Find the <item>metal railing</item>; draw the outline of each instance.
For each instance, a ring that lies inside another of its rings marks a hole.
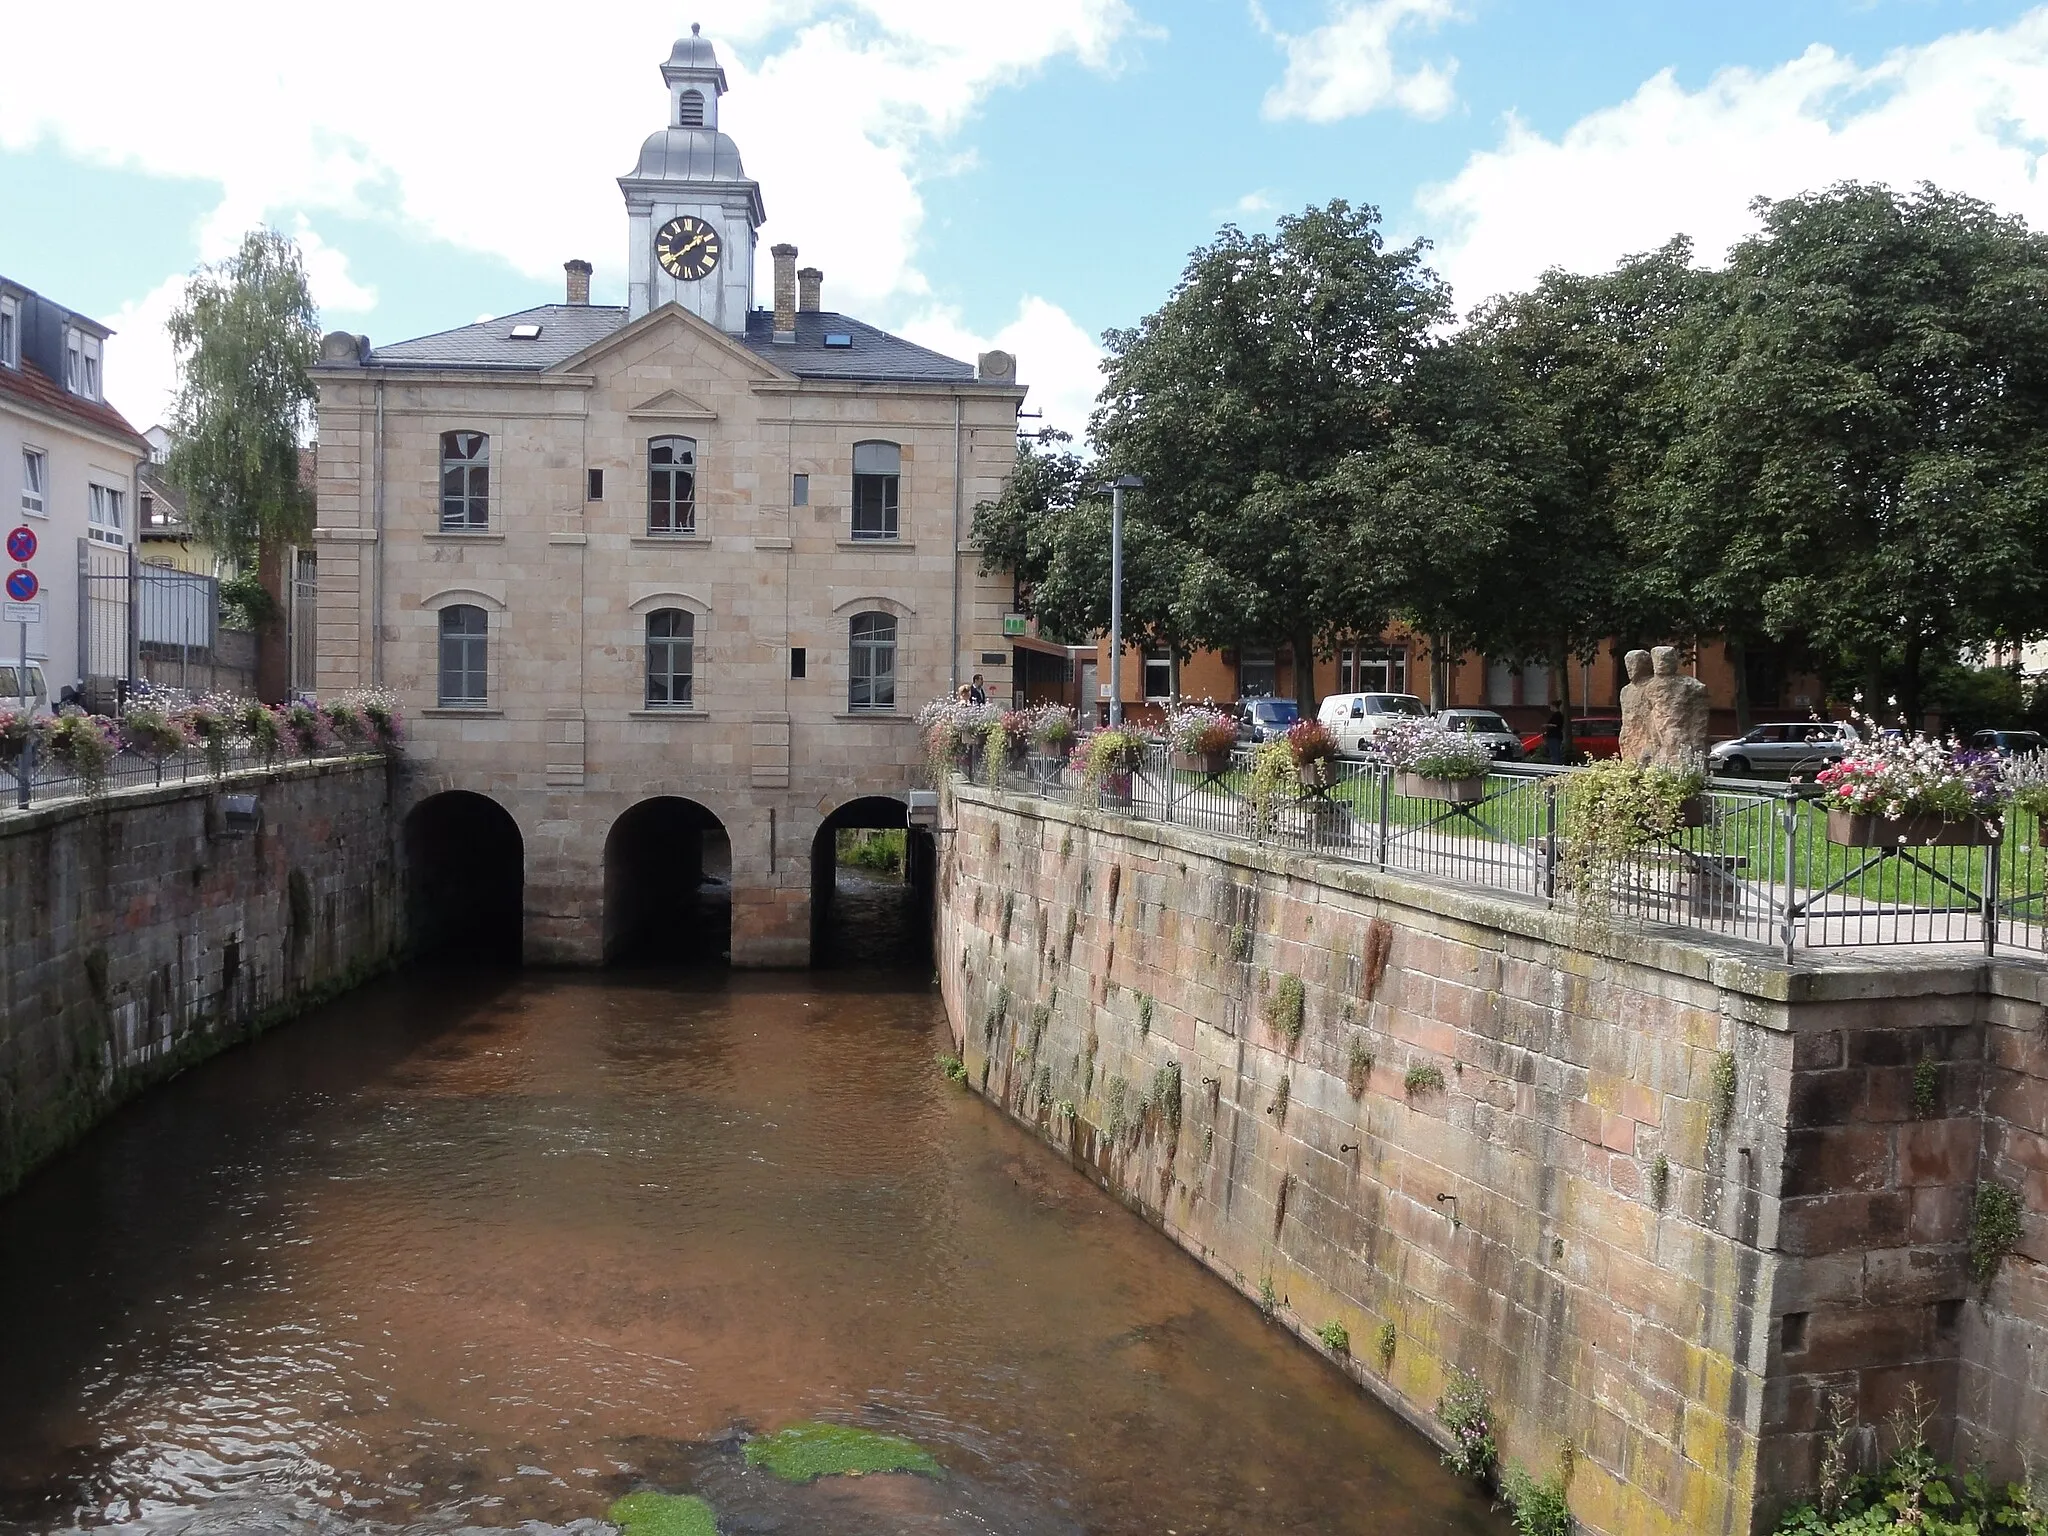
[[[1464,803],[1404,792],[1404,776],[1377,762],[1345,760],[1264,798],[1253,792],[1251,751],[1240,747],[1228,760],[1201,764],[1152,743],[1134,771],[1086,787],[1076,765],[1054,757],[1016,758],[995,776],[998,787],[1117,815],[1515,896],[1618,924],[1660,923],[1773,947],[1789,962],[1798,949],[1913,944],[1957,944],[2048,951],[2048,904],[2040,826],[2021,812],[2007,814],[2001,835],[1971,846],[1855,845],[1835,840],[1814,785],[1715,779],[1686,806],[1682,824],[1572,887],[1563,828],[1571,769],[1529,764],[1499,765],[1485,775],[1477,798]],[[990,782],[978,762],[973,778]]]
[[[45,750],[0,760],[0,826],[12,814],[57,802],[92,798],[116,789],[169,784],[204,782],[233,773],[314,761],[330,761],[378,755],[375,749],[358,744],[336,744],[310,752],[281,751],[268,761],[242,743],[236,743],[220,762],[218,774],[203,748],[193,746],[159,759],[124,749],[116,755],[99,784],[89,785]]]

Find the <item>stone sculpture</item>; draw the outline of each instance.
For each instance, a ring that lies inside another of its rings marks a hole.
[[[1659,646],[1649,653],[1631,651],[1625,659],[1632,681],[1621,692],[1622,725],[1619,750],[1623,759],[1683,769],[1698,766],[1706,751],[1710,735],[1710,708],[1706,684],[1679,672],[1680,651],[1674,646]]]

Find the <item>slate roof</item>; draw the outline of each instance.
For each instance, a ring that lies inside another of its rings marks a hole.
[[[18,367],[0,366],[0,403],[11,400],[79,421],[94,428],[132,441],[132,446],[139,456],[148,454],[148,444],[119,411],[110,405],[71,393],[44,373],[34,362],[23,356]]]
[[[403,369],[461,369],[540,371],[563,361],[627,324],[627,310],[617,306],[544,305],[469,326],[372,349],[367,366]],[[799,377],[861,381],[972,383],[976,376],[974,365],[955,360],[842,314],[827,312],[799,312],[795,343],[774,343],[772,310],[751,311],[743,343],[758,354]],[[534,340],[511,340],[513,326],[525,323],[540,324],[542,334]],[[848,348],[826,348],[826,335],[846,335],[852,340]]]

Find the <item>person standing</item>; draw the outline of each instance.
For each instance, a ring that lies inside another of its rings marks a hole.
[[[969,687],[969,701],[976,705],[985,705],[989,702],[983,674],[975,673]]]
[[[1565,755],[1565,718],[1561,709],[1553,708],[1544,729],[1544,744],[1546,761],[1552,764],[1563,764]]]

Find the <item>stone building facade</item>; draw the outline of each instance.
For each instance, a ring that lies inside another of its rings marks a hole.
[[[376,685],[395,691],[411,723],[411,807],[453,790],[488,796],[516,822],[524,860],[523,951],[529,962],[597,963],[608,951],[606,879],[654,829],[631,818],[647,801],[682,802],[730,850],[731,956],[738,965],[803,964],[809,956],[812,846],[821,827],[856,800],[902,797],[917,773],[916,709],[981,670],[1006,691],[1008,578],[981,578],[966,533],[976,503],[999,493],[1012,464],[1021,390],[1007,354],[958,363],[822,306],[822,276],[777,245],[773,308],[755,307],[751,256],[764,202],[716,117],[725,82],[709,43],[692,34],[662,67],[670,113],[621,184],[629,211],[628,306],[590,305],[588,264],[568,262],[568,301],[385,347],[342,332],[327,336],[318,370],[319,691]],[[684,863],[717,869],[701,846]]]

